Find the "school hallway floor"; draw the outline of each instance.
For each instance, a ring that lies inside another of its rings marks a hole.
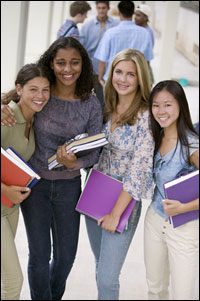
[[[85,221],[83,216],[81,216],[81,220],[78,250],[74,265],[67,281],[66,290],[62,300],[97,300],[97,293],[95,277],[95,269],[94,258],[90,247],[85,225]],[[150,203],[150,200],[143,200],[142,214],[134,237],[121,273],[120,280],[120,300],[147,300],[147,288],[145,276],[145,270],[143,256],[143,226],[145,213],[147,208]],[[177,51],[175,53],[175,66],[174,64],[173,78],[186,78],[192,81],[197,80],[197,86],[188,86],[184,88],[188,99],[193,122],[197,122],[199,119],[198,111],[199,103],[198,68],[194,66]],[[27,239],[22,216],[20,212],[20,218],[16,238],[16,243],[21,264],[24,276],[24,282],[21,295],[21,300],[30,300],[29,285],[28,286],[27,270],[28,254]],[[155,57],[151,63],[155,77],[155,80],[159,64],[159,52],[160,46],[158,36],[156,38],[154,53]],[[199,299],[198,292],[198,276],[196,288],[197,300]],[[85,178],[85,174],[83,173],[83,179]]]

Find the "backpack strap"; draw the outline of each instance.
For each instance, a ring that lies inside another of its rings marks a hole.
[[[76,28],[78,27],[74,24],[72,24],[65,32],[61,37],[65,37],[65,35],[72,29],[70,28],[74,28],[72,27]]]

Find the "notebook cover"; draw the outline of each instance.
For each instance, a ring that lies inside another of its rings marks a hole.
[[[109,213],[112,209],[116,202],[123,187],[123,183],[122,182],[104,174],[94,169],[92,169],[88,177],[86,184],[76,207],[76,210],[96,220]],[[116,230],[121,233],[123,231],[128,219],[132,212],[136,202],[133,198],[121,216],[119,223]]]
[[[20,186],[24,187],[27,186],[31,188],[38,182],[38,180],[29,175],[29,174],[14,163],[7,158],[2,152],[1,155],[1,181],[7,185],[11,185]],[[12,208],[13,204],[13,203],[8,197],[1,193],[1,203],[9,208]]]
[[[183,176],[178,179],[165,183],[164,186],[165,195],[167,199],[178,200],[183,203],[186,203],[191,201],[199,197],[199,175],[198,171],[195,171],[190,173],[191,178],[188,178],[188,175]],[[182,213],[171,217],[172,222],[173,224],[174,229],[175,228],[190,221],[194,220],[199,218],[199,210],[194,210],[188,212]],[[172,186],[168,186],[171,185],[172,183]]]

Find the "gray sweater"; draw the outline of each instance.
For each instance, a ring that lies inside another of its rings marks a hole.
[[[78,166],[74,169],[69,169],[65,166],[52,170],[48,170],[48,158],[55,154],[58,147],[77,135],[84,133],[88,133],[89,135],[93,135],[102,132],[102,111],[100,103],[96,96],[90,95],[89,99],[84,100],[78,100],[70,101],[57,98],[51,95],[50,99],[41,112],[35,114],[35,119],[34,123],[36,146],[35,151],[29,162],[32,166],[40,175],[43,178],[51,180],[62,179],[70,179],[80,175],[80,168],[85,168],[93,166],[98,160],[99,154],[99,149],[85,156],[78,159]]]

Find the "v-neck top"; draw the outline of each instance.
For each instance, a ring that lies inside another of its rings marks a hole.
[[[149,126],[149,112],[145,111],[144,113],[139,113],[139,118],[134,125],[125,124],[124,126],[117,126],[111,133],[111,119],[104,126],[104,131],[108,140],[108,145],[104,146],[103,150],[100,156],[99,161],[94,167],[103,173],[112,175],[118,177],[123,178],[123,189],[131,195],[135,199],[139,201],[142,199],[147,199],[152,198],[153,192],[153,161],[154,143]]]
[[[187,148],[183,145],[183,156],[181,150],[181,145],[179,141],[176,147],[167,153],[162,157],[159,149],[154,159],[154,176],[155,186],[152,205],[153,209],[163,218],[167,219],[168,217],[164,212],[162,201],[165,197],[164,190],[164,183],[174,179],[179,174],[182,169],[186,169],[187,171],[191,171],[197,169],[187,161]],[[199,141],[198,137],[192,134],[188,134],[188,140],[190,145],[189,152],[190,156],[197,150],[199,149]]]

